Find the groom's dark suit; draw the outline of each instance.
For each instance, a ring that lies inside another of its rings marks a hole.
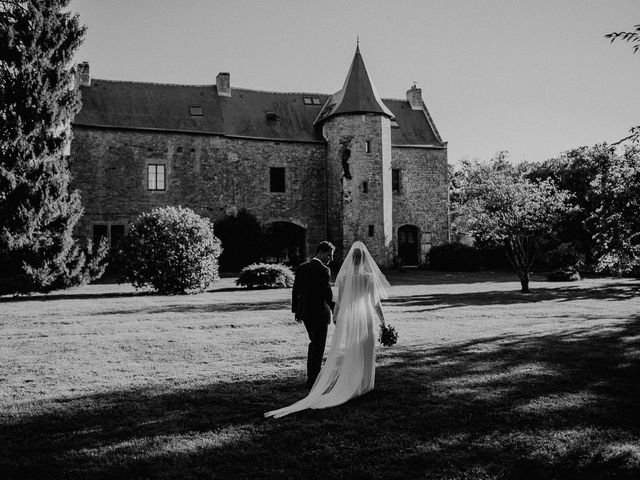
[[[307,368],[307,389],[312,387],[320,371],[326,341],[327,329],[331,319],[331,312],[334,306],[333,295],[330,284],[330,269],[316,258],[302,264],[297,268],[292,294],[292,311],[295,315],[296,320],[304,322],[310,341],[308,349]]]

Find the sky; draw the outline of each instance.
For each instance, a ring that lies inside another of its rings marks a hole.
[[[360,49],[371,78],[382,98],[405,98],[406,89],[416,83],[443,139],[448,142],[449,163],[465,158],[487,161],[500,151],[509,150],[512,161],[543,161],[575,147],[616,141],[628,135],[629,128],[640,123],[640,53],[634,55],[629,43],[611,43],[603,36],[612,31],[631,30],[640,22],[640,0],[167,0],[71,0],[70,6],[88,30],[75,59],[90,62],[91,78],[199,85],[214,84],[218,72],[229,72],[232,87],[284,92],[333,93],[341,89],[360,37]]]

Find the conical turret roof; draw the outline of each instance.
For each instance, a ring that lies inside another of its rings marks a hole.
[[[371,113],[383,115],[389,118],[394,118],[393,114],[385,105],[381,100],[374,85],[369,76],[359,49],[358,45],[343,87],[340,91],[332,95],[327,101],[315,122],[316,124],[336,115],[345,114]]]

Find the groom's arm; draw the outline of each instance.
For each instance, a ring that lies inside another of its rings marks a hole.
[[[335,305],[335,303],[333,300],[333,293],[330,282],[331,275],[328,267],[325,270],[325,278],[324,280],[326,284],[325,291],[325,300],[327,304],[333,312]]]
[[[294,314],[297,321],[301,320],[299,316],[299,299],[302,280],[301,279],[302,273],[300,268],[298,268],[295,273],[294,283],[292,290],[292,305],[291,310]]]

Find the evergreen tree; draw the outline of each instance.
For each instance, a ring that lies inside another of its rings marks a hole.
[[[85,27],[80,25],[78,16],[65,10],[70,0],[46,0],[10,1],[0,0],[0,293],[43,291],[80,284],[101,273],[101,259],[107,251],[104,244],[89,260],[72,236],[73,229],[83,212],[78,191],[69,192],[70,176],[63,148],[70,140],[70,122],[80,107],[80,95],[74,79],[73,56],[84,37]]]

